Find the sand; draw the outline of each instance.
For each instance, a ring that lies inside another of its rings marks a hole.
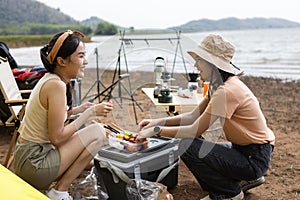
[[[265,176],[266,182],[262,185],[249,191],[246,195],[246,200],[255,199],[300,199],[300,163],[299,159],[300,155],[300,134],[299,130],[300,116],[300,82],[279,80],[277,79],[244,76],[241,78],[254,93],[258,99],[269,126],[275,133],[276,137],[276,142],[274,151],[272,157],[270,168]],[[153,104],[141,90],[142,87],[149,87],[153,86],[154,74],[147,72],[130,72],[130,78],[131,88],[133,92],[133,98],[137,101],[136,110],[136,114],[139,121],[144,118],[153,118],[167,116],[166,112],[155,108]],[[205,196],[206,192],[202,190],[192,175],[181,161],[179,167],[178,185],[173,189],[169,191],[173,196],[175,200],[186,199],[195,200]],[[133,99],[126,100],[127,92],[121,88],[123,98],[122,107],[113,99],[114,111],[105,118],[100,119],[105,123],[113,122],[126,129],[136,131],[137,127],[131,103]],[[97,92],[97,83],[92,87],[96,80],[96,69],[86,69],[86,75],[81,81],[81,96],[88,96],[85,101],[94,97]],[[7,128],[0,127],[0,162],[4,163],[4,156],[8,148],[9,141],[11,137]],[[102,72],[100,69],[100,91],[103,90],[103,85],[108,86],[112,82],[113,76],[113,71],[108,71]],[[187,81],[184,76],[180,74],[176,74],[174,84],[183,87],[187,87]],[[84,174],[74,182],[71,191],[75,188],[78,183],[85,176]],[[122,81],[125,88],[129,89],[128,80]],[[113,91],[114,97],[118,97],[118,86]]]

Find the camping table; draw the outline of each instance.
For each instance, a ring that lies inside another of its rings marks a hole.
[[[167,113],[168,115],[173,116],[171,115],[176,115],[180,113],[188,112],[192,110],[199,104],[203,97],[202,93],[197,93],[196,89],[195,91],[194,89],[193,94],[191,98],[185,98],[178,96],[176,92],[171,92],[172,96],[173,96],[172,101],[172,103],[160,103],[158,102],[158,98],[154,98],[153,91],[154,93],[154,88],[142,88],[142,90],[153,103],[156,107],[163,107]]]

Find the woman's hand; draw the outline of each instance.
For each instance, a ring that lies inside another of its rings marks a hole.
[[[107,114],[113,110],[113,106],[112,102],[104,102],[94,105],[94,109],[96,117],[97,116],[107,116]]]
[[[72,114],[78,114],[83,112],[90,107],[94,105],[95,104],[90,102],[86,102],[82,104],[79,106],[75,106],[77,107],[72,108]]]
[[[140,131],[144,129],[145,128],[151,127],[148,125],[151,124],[152,119],[144,119],[137,125],[139,126],[139,130],[137,131]]]
[[[158,133],[154,132],[154,127],[152,127],[150,128],[144,129],[139,132],[137,138],[138,140],[144,138],[148,138],[157,134]]]
[[[76,130],[79,130],[82,125],[86,123],[87,123],[95,118],[95,116],[106,116],[107,114],[108,113],[112,111],[113,107],[112,103],[110,102],[101,102],[103,103],[95,104],[87,109],[81,114],[80,115],[74,122]]]

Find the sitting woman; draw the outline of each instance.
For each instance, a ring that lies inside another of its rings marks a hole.
[[[235,51],[234,46],[220,36],[216,35],[207,35],[195,50],[187,52],[192,56],[195,61],[195,67],[199,70],[201,79],[210,82],[210,85],[208,93],[194,110],[188,113],[184,113],[173,117],[158,119],[146,119],[140,122],[140,130],[139,137],[143,138],[158,134],[163,136],[183,138],[179,147],[181,158],[193,174],[202,188],[210,194],[203,199],[231,199],[240,200],[244,199],[244,191],[264,183],[263,175],[268,169],[275,139],[274,133],[269,129],[257,99],[247,86],[243,83],[235,73],[231,61]],[[217,142],[204,140],[202,136],[212,124],[219,120],[226,137],[229,142]]]
[[[86,103],[76,108],[70,109],[72,97],[70,87],[70,80],[76,77],[83,77],[85,68],[88,63],[85,57],[86,53],[85,47],[83,43],[79,38],[84,36],[79,32],[69,30],[55,35],[48,45],[44,46],[40,51],[41,59],[48,72],[42,77],[34,88],[30,96],[26,109],[25,115],[19,129],[20,135],[14,153],[14,165],[15,173],[36,188],[42,190],[47,190],[52,182],[56,181],[53,188],[46,194],[52,199],[72,199],[68,192],[68,190],[73,180],[77,178],[87,166],[91,164],[95,155],[103,145],[107,144],[107,140],[105,131],[102,125],[98,123],[85,123],[89,120],[99,116],[105,116],[112,111],[112,104],[108,102],[98,104]],[[66,125],[67,115],[81,113],[77,119]]]

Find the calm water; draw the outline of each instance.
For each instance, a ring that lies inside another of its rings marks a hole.
[[[152,35],[124,35],[128,42],[121,46],[120,36],[107,37],[92,37],[93,42],[86,44],[87,50],[87,56],[89,63],[88,67],[93,68],[99,67],[101,70],[118,68],[131,71],[137,70],[148,71],[153,71],[154,67],[154,61],[157,56],[163,56],[167,61],[167,65],[168,71],[181,72],[194,72],[193,61],[185,51],[192,49],[209,33],[220,34],[229,41],[236,47],[236,53],[233,59],[233,63],[239,67],[248,75],[278,78],[293,80],[300,80],[300,28],[295,29],[274,29],[252,30],[205,32],[186,34],[181,34],[180,45],[177,45],[176,34]],[[29,48],[21,48],[11,49],[11,53],[15,58],[19,65],[41,65],[39,54],[40,47],[31,47]],[[122,47],[120,53],[120,66],[117,61],[120,47]],[[177,49],[176,60],[174,61],[176,48]],[[96,48],[98,52],[98,58],[95,52]]]

